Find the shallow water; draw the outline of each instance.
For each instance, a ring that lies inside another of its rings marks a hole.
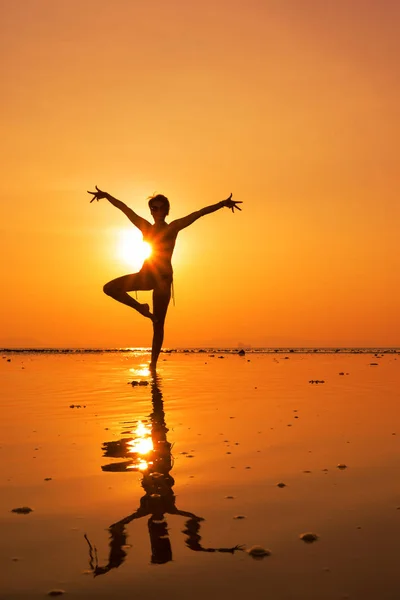
[[[193,354],[163,354],[156,381],[147,372],[148,355],[139,353],[92,354],[7,354],[0,362],[3,408],[0,430],[0,512],[2,536],[0,546],[4,598],[38,598],[57,587],[78,598],[138,596],[172,598],[227,596],[234,599],[253,593],[278,599],[398,598],[399,580],[397,564],[400,532],[399,385],[399,358],[394,354],[278,354],[225,355]],[[256,561],[243,551],[224,552],[240,544],[248,548],[256,544],[271,550],[271,556]],[[316,532],[320,539],[311,545],[299,540],[300,533]],[[30,514],[14,514],[11,509],[24,506],[34,509]],[[131,380],[148,382],[147,386],[130,386]]]

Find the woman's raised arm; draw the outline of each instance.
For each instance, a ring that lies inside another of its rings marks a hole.
[[[232,192],[227,199],[213,205],[208,206],[203,208],[188,215],[182,218],[172,221],[170,225],[175,228],[179,231],[187,227],[193,223],[198,219],[203,216],[210,214],[220,209],[225,207],[230,208],[233,213],[235,209],[241,211],[241,208],[237,205],[243,202],[232,200]]]
[[[130,221],[144,233],[151,224],[145,219],[136,214],[131,208],[121,201],[115,198],[108,193],[101,190],[95,185],[96,192],[87,191],[88,193],[93,195],[93,197],[90,201],[99,200],[104,198],[108,200],[111,204],[119,209],[127,216]]]

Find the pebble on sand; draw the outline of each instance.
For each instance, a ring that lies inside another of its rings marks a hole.
[[[286,484],[282,482],[279,482],[277,485],[277,487],[282,488],[286,487]]]
[[[34,510],[28,507],[24,506],[22,507],[18,507],[11,510],[11,512],[13,512],[19,514],[28,514]]]
[[[348,468],[346,464],[342,463],[339,463],[337,466],[338,469],[343,470],[347,468]]]
[[[318,540],[319,538],[317,534],[311,532],[308,532],[301,534],[300,537],[301,540],[307,543],[312,543]]]
[[[52,589],[54,590],[50,590],[47,595],[52,596],[59,596],[64,594],[65,592],[65,590],[61,589]]]
[[[244,519],[247,517],[243,515],[237,515],[233,517],[235,520],[239,520]]]
[[[260,546],[256,545],[246,550],[249,555],[253,557],[251,558],[257,559],[261,559],[267,556],[271,556],[271,551]]]

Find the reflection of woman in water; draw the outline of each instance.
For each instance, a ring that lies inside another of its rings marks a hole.
[[[155,368],[162,345],[164,334],[164,323],[171,295],[171,289],[173,274],[171,260],[178,233],[201,217],[214,212],[224,207],[230,208],[233,213],[235,209],[241,210],[237,204],[241,203],[232,200],[232,194],[225,200],[192,213],[183,218],[177,219],[168,224],[165,220],[169,212],[170,205],[168,199],[161,194],[151,197],[148,203],[154,224],[141,217],[125,204],[107,193],[102,191],[96,185],[96,192],[87,192],[93,195],[92,201],[105,198],[112,204],[121,210],[135,226],[139,228],[143,235],[143,239],[151,245],[152,251],[150,258],[146,260],[138,273],[123,276],[115,279],[104,285],[104,293],[136,310],[144,316],[152,320],[153,324],[153,336],[151,362],[151,368]],[[153,314],[147,304],[141,304],[127,293],[140,290],[153,290]]]
[[[187,536],[186,544],[191,550],[207,552],[226,552],[233,553],[241,548],[237,546],[230,548],[205,548],[201,545],[200,524],[203,519],[190,512],[179,510],[175,504],[176,499],[173,490],[174,480],[170,474],[172,467],[171,443],[167,439],[167,431],[162,396],[157,379],[152,380],[152,397],[153,411],[150,416],[151,424],[151,433],[153,449],[146,457],[146,466],[141,468],[143,476],[141,483],[145,493],[140,502],[140,506],[136,511],[110,526],[109,530],[111,537],[108,564],[102,567],[97,565],[97,555],[92,554],[95,550],[88,540],[90,555],[90,566],[95,576],[107,573],[111,569],[119,567],[125,561],[127,534],[125,528],[133,520],[148,516],[148,528],[151,544],[151,563],[162,564],[172,560],[172,551],[165,514],[179,515],[188,518],[183,533]],[[130,452],[133,440],[123,439],[116,442],[106,442],[103,446],[105,456],[116,458],[130,458],[126,461],[102,466],[103,471],[120,471],[135,470],[135,462],[138,458],[137,454]]]

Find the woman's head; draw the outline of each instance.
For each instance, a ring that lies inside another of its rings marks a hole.
[[[148,204],[153,217],[162,215],[164,219],[169,213],[170,208],[170,204],[168,198],[161,194],[157,194],[150,197],[149,198]]]

